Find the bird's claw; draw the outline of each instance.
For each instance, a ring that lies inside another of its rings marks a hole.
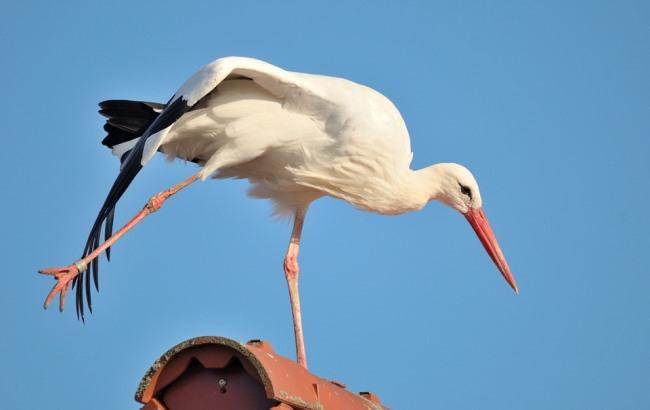
[[[49,275],[53,276],[57,281],[47,296],[43,305],[44,309],[47,309],[54,298],[56,297],[57,293],[60,295],[59,304],[59,310],[62,312],[64,308],[66,296],[71,284],[70,282],[80,273],[79,268],[76,263],[67,267],[61,268],[48,268],[39,270],[39,274]]]

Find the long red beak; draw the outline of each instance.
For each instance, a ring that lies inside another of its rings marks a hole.
[[[479,238],[485,249],[505,279],[517,294],[519,293],[518,287],[504,256],[499,246],[496,238],[486,216],[481,208],[470,209],[471,210],[464,214]]]

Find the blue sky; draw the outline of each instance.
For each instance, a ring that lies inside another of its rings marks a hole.
[[[294,355],[289,305],[281,264],[291,226],[270,219],[270,204],[245,197],[246,182],[208,182],[189,187],[115,246],[111,264],[103,263],[100,294],[94,297],[95,312],[84,326],[75,319],[73,304],[62,314],[40,306],[53,281],[35,274],[38,268],[71,263],[80,253],[91,224],[118,170],[117,161],[99,143],[103,136],[96,103],[109,97],[164,101],[200,66],[220,56],[241,55],[262,58],[287,69],[340,76],[374,87],[394,101],[409,125],[416,168],[443,161],[461,162],[473,171],[481,185],[484,206],[521,288],[520,296],[514,295],[486,255],[463,217],[436,203],[409,215],[387,217],[361,212],[336,199],[318,200],[307,217],[301,254],[301,291],[310,369],[320,376],[345,382],[352,391],[372,390],[393,409],[440,408],[469,409],[636,409],[650,407],[650,274],[648,187],[650,143],[650,6],[643,1],[595,2],[311,2],[61,2],[3,2],[0,16],[2,157],[4,295],[0,299],[1,351],[5,352],[0,393],[9,409],[139,408],[132,397],[141,376],[157,356],[176,343],[197,335],[219,335],[241,340],[267,338],[281,355]],[[195,172],[194,164],[169,163],[158,157],[142,171],[117,208],[117,222],[124,222],[153,194]]]

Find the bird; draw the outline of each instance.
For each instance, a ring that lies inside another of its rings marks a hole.
[[[53,276],[56,282],[44,301],[45,309],[59,295],[59,310],[63,310],[68,289],[75,288],[77,314],[83,321],[85,304],[92,313],[91,280],[98,292],[99,255],[103,252],[110,261],[110,246],[147,216],[159,210],[167,199],[198,180],[232,178],[247,179],[250,183],[249,196],[271,200],[274,214],[293,219],[293,227],[282,265],[289,291],[298,363],[307,368],[298,285],[300,240],[307,211],[311,203],[325,195],[341,199],[361,210],[386,215],[394,215],[419,210],[432,201],[438,201],[461,213],[468,221],[488,254],[509,285],[518,294],[518,286],[484,212],[478,183],[467,167],[454,163],[437,163],[421,169],[411,169],[412,154],[409,133],[400,112],[389,99],[374,89],[343,78],[288,71],[261,60],[245,57],[224,57],[207,64],[186,80],[166,104],[128,100],[109,100],[99,103],[100,113],[107,118],[104,128],[108,135],[102,141],[121,162],[120,170],[93,224],[80,259],[68,266],[43,269],[39,273]],[[180,183],[151,197],[137,214],[117,232],[113,233],[115,206],[135,177],[158,151],[169,158],[190,161],[198,165],[199,170]]]

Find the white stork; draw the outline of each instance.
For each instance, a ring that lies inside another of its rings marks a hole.
[[[284,273],[288,283],[294,326],[298,362],[306,367],[298,287],[298,257],[300,238],[306,212],[312,201],[326,195],[342,199],[363,210],[392,215],[420,209],[432,200],[438,200],[463,214],[472,226],[489,255],[512,288],[518,293],[517,286],[481,206],[482,201],[478,185],[472,174],[463,166],[451,163],[441,163],[417,170],[409,169],[412,155],[407,128],[398,110],[386,97],[371,88],[340,78],[291,72],[256,59],[236,57],[227,57],[209,63],[188,79],[166,104],[113,100],[100,103],[100,113],[108,117],[105,128],[109,135],[103,141],[122,161],[121,169],[93,225],[81,258],[68,267],[44,269],[40,273],[54,276],[57,281],[45,300],[45,309],[56,295],[60,295],[60,311],[64,306],[66,294],[71,285],[76,285],[76,312],[83,319],[85,298],[91,312],[91,275],[97,288],[98,257],[104,250],[109,258],[110,245],[149,214],[159,209],[167,198],[194,182],[213,176],[219,178],[247,178],[251,184],[250,196],[272,199],[277,214],[293,216],[294,225],[284,262]],[[114,209],[120,198],[143,166],[159,151],[170,157],[199,163],[200,170],[185,181],[152,197],[138,214],[117,233],[112,234]],[[99,244],[103,224],[105,243]]]

